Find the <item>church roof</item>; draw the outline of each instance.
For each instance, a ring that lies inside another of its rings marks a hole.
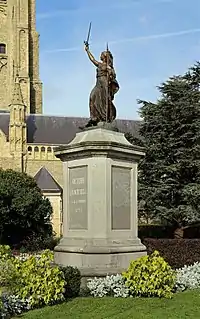
[[[60,145],[69,143],[75,136],[78,131],[80,131],[79,127],[83,126],[87,123],[88,119],[87,118],[69,117],[42,115],[32,114],[27,116],[27,143],[44,144]],[[138,132],[140,124],[140,121],[130,120],[124,120],[118,119],[116,121],[119,131],[124,133],[129,132],[134,136],[138,136]],[[9,134],[9,113],[0,113],[0,129],[4,132],[8,140]]]
[[[42,167],[36,174],[34,177],[34,178],[36,181],[39,188],[44,192],[55,193],[60,192],[58,193],[62,192],[62,188],[60,186],[55,180],[49,172],[45,167]]]

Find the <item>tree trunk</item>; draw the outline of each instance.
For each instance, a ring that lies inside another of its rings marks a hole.
[[[175,229],[174,234],[174,238],[177,239],[183,239],[184,235],[184,228],[183,227],[179,227]]]

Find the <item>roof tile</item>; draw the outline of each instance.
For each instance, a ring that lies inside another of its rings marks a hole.
[[[50,192],[48,193],[55,192],[62,192],[62,188],[61,187],[55,180],[46,168],[43,166],[36,174],[34,177],[36,181],[39,188],[44,192]]]
[[[88,119],[86,118],[66,117],[39,115],[32,114],[27,116],[27,141],[28,143],[57,145],[68,144],[75,136],[78,131],[80,131],[79,127],[83,126],[87,123]],[[116,124],[120,132],[126,133],[129,132],[134,136],[138,136],[140,121],[116,119]],[[9,113],[0,113],[0,129],[5,133],[8,139],[9,131]]]

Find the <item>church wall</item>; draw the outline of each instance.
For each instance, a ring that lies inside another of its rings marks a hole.
[[[10,153],[10,144],[11,143],[7,142],[5,134],[0,130],[0,167],[3,169],[13,169],[14,163],[14,158]]]
[[[48,198],[52,206],[53,210],[52,221],[53,229],[56,234],[57,237],[60,237],[62,234],[62,200],[61,193],[43,193],[44,197]]]
[[[41,145],[27,144],[27,154],[24,160],[24,169],[26,173],[34,177],[39,170],[44,166],[58,183],[63,188],[63,177],[62,162],[56,158],[53,151],[53,147],[49,145]],[[62,195],[58,193],[44,193],[43,191],[43,195],[49,199],[53,209],[52,221],[53,229],[57,236],[62,236]]]
[[[20,115],[23,107],[27,114],[31,113],[35,114],[42,113],[42,84],[39,73],[39,35],[36,29],[36,0],[12,0],[0,1],[0,110],[5,110],[10,111],[9,139],[0,128],[0,168],[26,172],[30,176],[34,177],[40,168],[44,166],[51,174],[61,187],[63,187],[63,183],[62,162],[54,156],[53,145],[41,145],[27,144],[26,129],[25,119],[20,119]],[[58,235],[60,235],[61,223],[61,211],[62,207],[61,194],[42,194],[50,199],[53,209],[53,217],[52,221],[54,229]],[[14,95],[14,90],[17,78],[20,85],[21,94]]]
[[[0,0],[0,110],[8,110],[12,100],[12,95],[15,78],[18,72],[21,85],[23,100],[27,108],[27,113],[42,113],[42,84],[39,75],[39,35],[36,29],[36,14],[35,10],[36,0],[14,0],[2,1]],[[3,46],[5,46],[5,51],[3,47]]]
[[[40,145],[28,144],[28,152],[26,157],[24,160],[24,164],[25,172],[30,175],[33,176],[38,172],[40,168],[44,166],[51,174],[61,187],[63,187],[63,179],[62,162],[54,156],[53,147],[49,145]]]
[[[6,3],[1,2],[0,5],[0,46],[5,45],[5,52],[3,52],[1,47],[0,54],[0,109],[4,109],[7,108],[8,100],[8,85],[9,81],[8,72],[8,56],[7,54],[9,42],[8,40],[9,26],[8,15],[8,11]]]

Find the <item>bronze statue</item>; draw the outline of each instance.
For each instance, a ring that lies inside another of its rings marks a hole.
[[[116,109],[113,103],[114,95],[119,91],[119,85],[116,79],[116,74],[113,65],[113,58],[112,53],[108,49],[108,45],[107,50],[102,52],[100,56],[100,61],[97,61],[92,54],[89,49],[89,45],[87,40],[84,47],[91,62],[95,65],[97,69],[96,78],[96,83],[95,87],[91,91],[89,99],[90,119],[86,127],[95,126],[100,122],[112,122],[116,117]],[[88,39],[89,39],[90,30],[89,28]],[[91,23],[90,26],[91,29]]]

